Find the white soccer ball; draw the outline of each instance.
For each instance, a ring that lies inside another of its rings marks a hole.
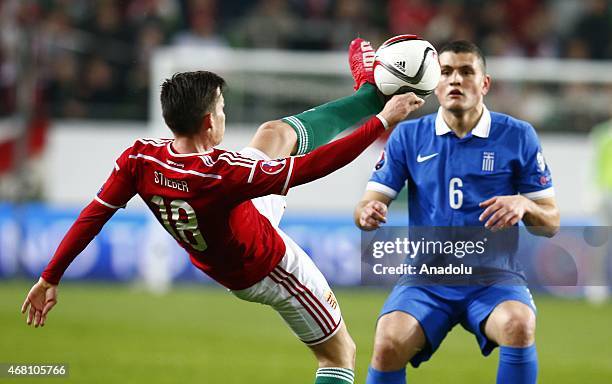
[[[426,96],[432,93],[439,81],[440,75],[440,69],[437,52],[429,42],[414,35],[399,35],[385,41],[376,51],[374,67],[374,79],[379,90],[385,95],[389,95],[412,92],[419,96]]]

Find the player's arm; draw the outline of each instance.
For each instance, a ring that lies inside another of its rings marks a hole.
[[[252,168],[236,167],[230,168],[227,179],[231,179],[224,184],[226,188],[230,188],[225,195],[234,203],[270,194],[286,194],[289,188],[319,179],[346,165],[356,158],[388,128],[407,118],[409,114],[423,105],[424,101],[412,93],[396,95],[387,103],[381,113],[370,119],[356,130],[347,136],[322,146],[305,155],[292,157],[271,161],[262,161],[254,162]]]
[[[497,196],[480,203],[480,207],[486,208],[479,218],[480,221],[485,221],[485,227],[492,230],[496,230],[515,225],[522,220],[530,232],[536,235],[550,237],[554,236],[558,232],[560,224],[560,214],[554,197],[548,197],[535,200],[532,200],[522,195],[513,195],[511,196]]]
[[[99,232],[104,225],[116,211],[102,205],[98,201],[93,201],[83,210],[63,239],[51,260],[43,272],[39,280],[30,290],[21,308],[22,313],[28,312],[26,319],[28,325],[34,323],[35,327],[44,326],[48,313],[57,302],[57,286],[63,274],[70,264],[85,248]]]
[[[113,171],[94,200],[82,210],[79,216],[68,231],[58,247],[53,257],[41,275],[40,279],[30,290],[21,308],[22,313],[28,312],[26,319],[28,325],[34,323],[35,327],[44,326],[48,313],[57,302],[57,286],[65,271],[74,259],[81,253],[100,231],[107,221],[135,195],[135,191],[128,165],[128,148],[117,161]]]
[[[395,95],[385,106],[382,112],[374,117],[348,136],[327,144],[304,156],[295,158],[296,169],[290,183],[291,186],[300,185],[321,178],[346,165],[356,158],[388,128],[392,127],[409,116],[414,111],[422,106],[425,101],[412,93],[400,95]],[[380,117],[385,121],[381,125]],[[386,123],[387,127],[382,126]]]
[[[53,257],[43,272],[39,280],[30,290],[21,308],[22,314],[29,310],[26,319],[29,326],[34,322],[35,327],[44,326],[47,314],[57,302],[57,286],[63,274],[70,264],[85,248],[98,233],[106,222],[111,218],[115,211],[101,205],[96,201],[92,201],[81,213],[78,218],[66,234],[56,251]]]
[[[528,204],[523,220],[528,230],[534,234],[543,236],[552,237],[559,231],[560,223],[560,213],[554,197],[550,197],[537,200],[530,200],[530,204]]]
[[[388,207],[392,201],[391,197],[376,191],[366,190],[362,198],[355,208],[354,213],[354,221],[357,227],[362,230],[369,231],[378,229],[382,223],[386,223],[386,218]]]
[[[386,222],[387,211],[390,204],[393,201],[404,186],[409,174],[406,162],[406,151],[409,151],[406,139],[406,127],[398,127],[391,134],[379,159],[376,164],[363,196],[356,206],[354,212],[354,221],[357,227],[362,230],[369,231],[377,229]]]

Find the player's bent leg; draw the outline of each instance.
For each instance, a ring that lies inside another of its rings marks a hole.
[[[287,235],[278,230],[286,245],[287,251],[284,258],[270,275],[292,298],[273,306],[296,334],[314,353],[319,365],[315,378],[315,384],[352,384],[354,380],[354,369],[355,345],[350,337],[342,319],[339,305],[325,278],[308,255]]]
[[[297,141],[298,137],[294,128],[288,124],[280,120],[272,120],[264,123],[260,126],[248,146],[254,148],[262,152],[271,159],[287,157],[297,151]]]
[[[321,343],[309,346],[318,361],[319,369],[317,370],[315,384],[331,384],[335,383],[342,384],[354,382],[354,371],[356,350],[356,346],[348,332],[345,324],[342,322],[337,332],[329,339]]]
[[[518,301],[509,300],[501,303],[493,310],[486,322],[484,328],[487,337],[500,345],[500,357],[497,378],[497,384],[529,384],[536,383],[538,369],[537,354],[535,344],[535,333],[536,321],[534,312],[529,306]]]
[[[276,229],[286,244],[286,253],[277,266],[263,279],[249,288],[231,292],[243,300],[269,305],[275,309],[299,339],[314,351],[320,365],[315,383],[320,384],[353,384],[355,346],[347,332],[343,322],[339,305],[325,278],[312,261],[296,243],[280,230]]]
[[[455,324],[450,315],[452,308],[448,301],[438,299],[440,294],[431,287],[424,287],[401,284],[396,285],[386,300],[377,323],[372,361],[368,371],[367,384],[406,384],[406,366],[408,362],[415,368],[430,358],[435,352],[445,337]]]
[[[381,317],[378,321],[376,329],[373,353],[371,364],[373,368],[382,371],[394,371],[404,368],[412,357],[425,347],[426,340],[424,332],[417,320],[412,315],[399,311],[395,311]]]
[[[307,153],[320,146],[330,141],[341,132],[351,127],[366,117],[380,112],[384,105],[384,101],[379,95],[374,85],[365,83],[352,95],[315,107],[296,115],[286,117],[281,120],[268,121],[260,126],[249,145],[261,151],[271,158],[285,157],[296,154],[300,155]]]
[[[319,363],[319,368],[330,367],[344,367],[353,369],[355,362],[356,345],[349,334],[345,324],[342,322],[337,332],[329,339],[321,343],[310,345],[309,346],[315,355]]]
[[[341,132],[356,124],[363,119],[380,112],[384,106],[384,99],[378,93],[375,85],[366,82],[353,95],[332,101],[295,115],[286,117],[281,120],[292,126],[297,135],[297,149],[294,154],[300,155],[307,153],[320,146],[330,141]]]
[[[488,338],[501,346],[524,347],[531,345],[535,342],[536,317],[532,309],[522,302],[512,300],[508,300],[501,303],[495,307],[486,321],[484,326],[485,334]]]
[[[405,368],[409,361],[420,351],[425,347],[426,343],[425,333],[416,318],[409,314],[401,311],[396,311],[383,315],[378,321],[376,329],[373,353],[367,379],[367,384],[382,383],[394,383],[402,384],[406,382],[406,375]]]

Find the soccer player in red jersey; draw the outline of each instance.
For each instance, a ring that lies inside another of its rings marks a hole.
[[[32,287],[22,307],[22,313],[28,311],[27,324],[45,325],[47,314],[56,303],[57,285],[69,264],[95,237],[106,222],[136,194],[140,196],[164,228],[188,253],[193,264],[242,299],[269,305],[277,311],[301,340],[311,348],[319,364],[315,383],[340,384],[353,383],[355,346],[342,320],[338,304],[326,280],[311,260],[278,226],[285,204],[282,197],[292,187],[318,179],[349,163],[371,144],[385,129],[398,123],[423,104],[423,100],[412,94],[398,95],[389,100],[381,111],[348,136],[325,145],[318,146],[349,125],[352,119],[359,119],[380,111],[382,104],[373,85],[371,62],[374,54],[369,44],[358,39],[350,45],[350,64],[358,91],[353,95],[284,119],[265,123],[259,128],[248,147],[239,153],[217,148],[224,136],[225,122],[223,90],[224,80],[214,73],[203,71],[176,74],[162,84],[161,97],[163,116],[175,138],[171,139],[139,139],[119,156],[110,176],[93,200],[81,213],[62,241],[38,282]]]

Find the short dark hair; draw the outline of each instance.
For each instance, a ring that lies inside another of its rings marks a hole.
[[[486,71],[486,60],[484,55],[481,49],[477,45],[472,42],[465,40],[456,40],[445,44],[439,49],[438,53],[440,56],[443,52],[464,53],[471,53],[477,56],[481,60],[483,67],[483,71]]]
[[[175,73],[171,78],[165,80],[161,87],[161,95],[160,95],[163,117],[167,125],[175,134],[189,136],[195,134],[199,129],[203,119],[206,114],[212,112],[216,101],[218,97],[217,88],[222,92],[226,83],[224,79],[214,73],[207,71],[196,71],[192,72]]]

